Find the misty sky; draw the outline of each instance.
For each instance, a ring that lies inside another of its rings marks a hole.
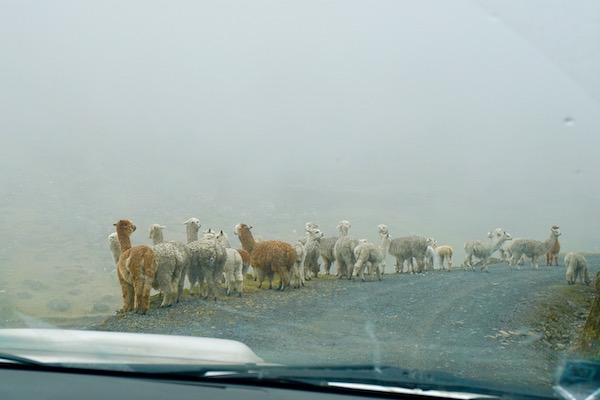
[[[599,215],[600,79],[600,3],[593,1],[284,1],[0,1],[0,44],[1,204],[0,238],[7,243],[47,240],[51,232],[60,237],[76,234],[84,249],[96,240],[109,260],[105,239],[117,218],[132,218],[142,229],[134,241],[147,243],[146,228],[153,222],[167,224],[166,237],[183,239],[182,221],[195,215],[204,225],[231,230],[238,221],[253,225],[255,233],[291,240],[298,236],[307,220],[317,221],[329,236],[340,219],[351,220],[355,235],[377,241],[376,224],[387,223],[393,235],[420,234],[454,246],[458,253],[467,239],[484,239],[487,231],[501,226],[517,237],[547,238],[551,224],[560,225],[564,250],[600,251]]]

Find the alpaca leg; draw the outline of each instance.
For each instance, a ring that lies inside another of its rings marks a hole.
[[[118,278],[122,289],[123,305],[121,309],[117,312],[128,312],[133,310],[134,306],[134,289],[132,285],[124,279],[119,271],[117,271]]]
[[[325,258],[323,258],[324,268],[324,274],[326,275],[330,275],[331,263],[331,261]]]
[[[186,274],[183,270],[179,278],[177,290],[177,296],[176,301],[177,303],[181,300],[183,292],[185,281]]]
[[[532,263],[533,269],[537,270],[539,269],[538,260],[539,256],[532,256]]]
[[[151,284],[140,279],[135,286],[135,312],[143,315],[146,314],[149,308],[149,301],[151,288]]]
[[[358,276],[360,276],[361,279],[364,283],[363,268],[363,262],[362,257],[361,257],[354,266],[352,276],[353,279],[352,280]]]
[[[379,263],[379,264],[374,266],[374,271],[376,274],[379,281],[383,280],[382,279],[382,274],[381,270],[382,270],[383,263]]]

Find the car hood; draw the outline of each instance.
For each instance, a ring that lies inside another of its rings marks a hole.
[[[110,332],[49,329],[0,329],[0,350],[3,354],[16,356],[44,364],[134,364],[223,365],[262,364],[263,360],[259,357],[246,345],[237,341],[223,339],[153,334]]]

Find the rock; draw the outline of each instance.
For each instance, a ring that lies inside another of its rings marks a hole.
[[[104,303],[95,303],[92,308],[90,312],[95,313],[106,313],[110,311],[111,310],[110,306]]]
[[[47,304],[47,307],[53,311],[64,312],[68,311],[71,307],[71,305],[69,301],[65,299],[52,299],[54,300],[50,300]]]

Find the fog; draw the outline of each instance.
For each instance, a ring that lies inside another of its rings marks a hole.
[[[218,1],[55,1],[0,1],[0,35],[1,211],[0,238],[4,244],[0,260],[3,270],[22,269],[20,253],[35,245],[36,260],[27,259],[27,267],[43,268],[54,253],[77,252],[76,261],[105,267],[112,262],[105,239],[117,219],[130,218],[138,225],[133,244],[148,243],[147,229],[152,222],[167,225],[166,239],[184,239],[183,221],[192,216],[200,219],[204,228],[225,229],[237,246],[232,226],[243,221],[262,237],[293,240],[302,234],[305,221],[317,221],[327,236],[334,234],[338,220],[351,220],[351,234],[377,242],[377,224],[387,223],[393,236],[419,234],[455,247],[459,265],[465,240],[484,239],[487,231],[501,226],[516,237],[547,238],[551,225],[561,226],[563,250],[600,251],[598,165],[600,84],[597,73],[600,63],[599,3],[460,1]]]

